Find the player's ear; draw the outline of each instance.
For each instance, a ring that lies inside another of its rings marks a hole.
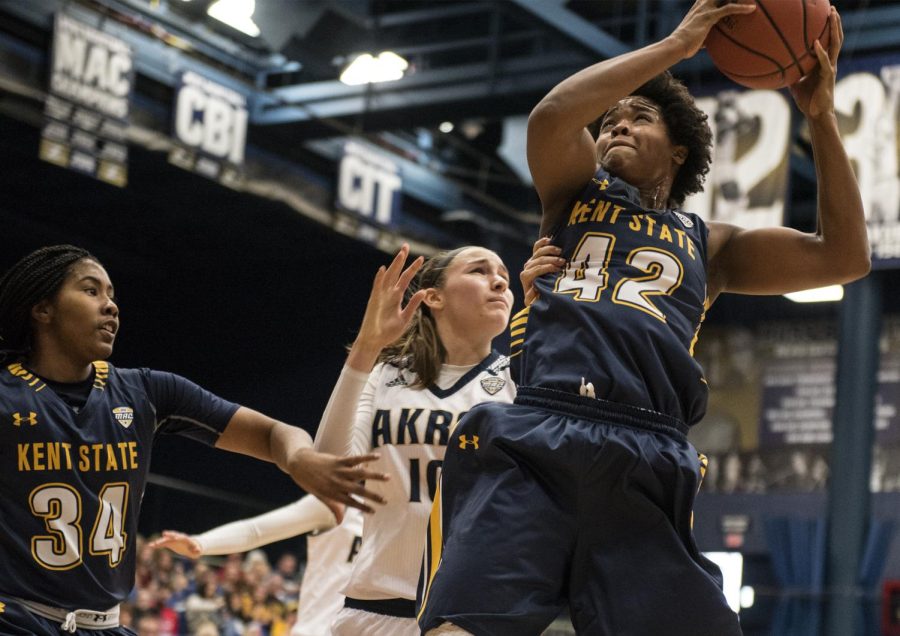
[[[49,323],[52,317],[53,309],[52,303],[49,300],[45,299],[36,304],[32,307],[30,312],[31,318],[40,323],[45,324]]]
[[[428,288],[422,303],[430,309],[439,309],[443,307],[444,303],[444,299],[440,289],[438,288]]]
[[[688,156],[688,148],[682,145],[674,146],[672,156],[674,161],[679,165],[683,165],[686,160]]]

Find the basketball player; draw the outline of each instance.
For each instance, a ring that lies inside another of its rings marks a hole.
[[[421,595],[420,625],[427,634],[538,635],[567,604],[577,633],[595,636],[737,636],[742,630],[724,598],[719,570],[699,554],[690,529],[693,500],[701,479],[702,462],[684,435],[704,414],[708,389],[692,351],[704,313],[720,293],[775,294],[852,281],[867,274],[870,264],[863,210],[857,184],[839,135],[833,101],[835,67],[843,36],[837,11],[831,10],[829,51],[816,44],[819,68],[790,89],[796,105],[809,123],[818,177],[818,232],[811,235],[783,227],[751,230],[705,221],[679,208],[686,196],[700,189],[710,161],[710,130],[688,91],[665,70],[697,52],[717,20],[754,11],[755,5],[697,0],[679,26],[664,40],[587,68],[556,85],[529,115],[527,158],[543,208],[542,235],[550,236],[569,264],[561,273],[536,280],[538,299],[512,320],[512,351],[519,387],[515,404],[484,404],[471,410],[451,437],[445,460],[440,495],[441,508],[430,528],[434,540]],[[600,117],[597,140],[585,128]]]
[[[348,582],[353,562],[359,551],[363,523],[362,512],[353,508],[348,508],[339,526],[333,513],[324,503],[309,494],[296,502],[256,517],[233,522],[207,531],[199,535],[189,535],[174,531],[164,531],[161,537],[150,543],[153,548],[168,548],[183,556],[195,558],[206,555],[217,555],[248,551],[267,544],[307,532],[307,562],[300,588],[297,619],[290,632],[291,636],[329,636],[335,615],[343,605],[344,597],[341,591]]]
[[[461,415],[480,402],[510,402],[516,392],[509,376],[509,359],[490,350],[492,339],[503,331],[508,321],[512,300],[507,269],[496,253],[480,247],[465,247],[434,256],[423,264],[419,258],[403,271],[408,251],[404,246],[389,267],[378,271],[361,327],[323,417],[316,439],[316,448],[337,454],[378,451],[381,457],[369,467],[389,474],[391,479],[371,486],[387,503],[365,517],[361,549],[345,592],[346,599],[331,632],[338,636],[412,636],[420,633],[415,618],[415,595],[425,540],[424,534],[448,440]],[[415,291],[403,308],[404,292],[416,273]],[[457,438],[456,444],[478,445],[478,438]]]
[[[313,451],[311,438],[303,431],[217,397],[180,376],[144,369],[117,369],[105,361],[111,355],[120,320],[110,277],[97,259],[81,248],[65,245],[41,248],[18,261],[0,280],[0,334],[3,350],[0,377],[0,457],[2,464],[0,489],[0,634],[57,635],[62,631],[97,636],[132,634],[118,625],[118,604],[134,587],[137,520],[149,466],[151,447],[155,433],[172,433],[275,463],[305,490],[342,503],[369,508],[350,497],[352,493],[378,502],[379,496],[359,485],[360,479],[381,479],[381,474],[356,466],[376,456],[336,458]]]

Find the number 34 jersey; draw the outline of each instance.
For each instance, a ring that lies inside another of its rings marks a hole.
[[[697,422],[705,413],[708,391],[700,366],[692,354],[707,304],[706,279],[707,227],[698,216],[677,210],[642,210],[636,188],[600,169],[553,230],[553,243],[562,248],[567,267],[560,274],[546,275],[536,281],[540,299],[514,317],[511,324],[511,354],[519,386],[545,387],[663,412],[690,425]]]
[[[493,353],[473,367],[443,366],[435,386],[423,389],[410,388],[416,377],[413,372],[384,363],[377,365],[370,374],[359,401],[354,430],[353,452],[377,451],[381,457],[368,468],[391,475],[387,482],[367,482],[367,487],[383,496],[388,503],[374,506],[376,512],[365,516],[362,544],[345,594],[352,598],[368,600],[395,598],[415,599],[425,542],[426,527],[446,448],[450,435],[464,414],[477,404],[488,401],[513,402],[516,388],[510,378],[508,357]]]
[[[104,610],[127,598],[135,583],[137,519],[148,473],[153,436],[158,433],[174,433],[187,436],[212,446],[239,406],[217,397],[178,375],[144,369],[118,369],[104,362],[94,362],[93,386],[86,403],[77,413],[42,380],[17,363],[0,369],[0,582],[0,592],[60,608]]]

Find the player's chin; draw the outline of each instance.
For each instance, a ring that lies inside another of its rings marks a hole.
[[[93,347],[91,353],[92,360],[104,360],[110,357],[113,352],[114,342],[102,342]]]

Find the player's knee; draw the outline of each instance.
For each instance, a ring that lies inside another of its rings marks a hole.
[[[444,622],[438,627],[427,632],[426,631],[426,636],[472,636],[471,633],[449,622]]]

